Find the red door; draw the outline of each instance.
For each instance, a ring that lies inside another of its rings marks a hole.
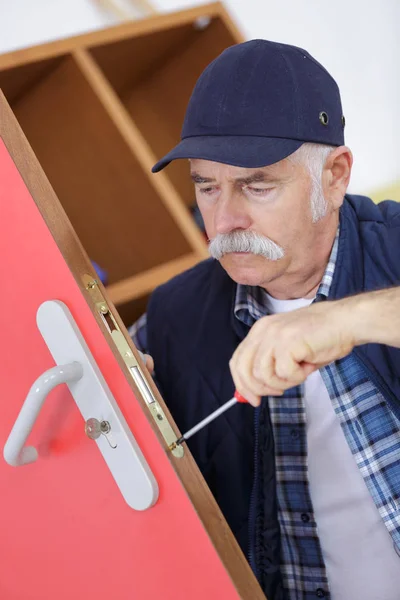
[[[66,386],[59,386],[47,398],[28,441],[38,449],[38,461],[24,466],[11,467],[0,457],[1,508],[0,513],[0,600],[174,600],[235,599],[239,596],[175,471],[147,419],[92,312],[3,141],[0,136],[0,278],[1,300],[0,325],[0,372],[1,394],[0,445],[2,450],[31,385],[37,377],[55,364],[36,324],[36,312],[43,302],[55,299],[64,302],[74,317],[159,486],[159,499],[153,507],[142,512],[133,510],[125,501],[95,443],[85,435],[83,419]],[[249,578],[249,590],[255,583]],[[257,597],[249,591],[249,598]]]

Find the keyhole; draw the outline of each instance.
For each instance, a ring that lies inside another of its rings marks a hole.
[[[107,441],[111,448],[116,449],[117,445],[113,439],[111,433],[111,426],[109,422],[104,420],[100,422],[100,425],[101,433],[106,437]]]
[[[111,429],[111,427],[108,421],[103,420],[100,424],[101,433],[105,434],[105,435],[109,433]]]
[[[101,434],[105,436],[110,447],[114,449],[118,446],[117,445],[112,436],[111,431],[111,426],[109,422],[105,420],[100,422],[99,420],[94,418],[90,418],[85,424],[85,430],[86,434],[89,438],[93,440],[97,440]]]

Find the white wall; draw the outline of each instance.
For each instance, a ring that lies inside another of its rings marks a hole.
[[[339,84],[346,120],[346,142],[352,148],[355,158],[351,190],[355,192],[367,193],[400,179],[400,151],[397,146],[400,135],[400,44],[399,40],[400,0],[372,0],[369,4],[363,0],[336,0],[332,3],[321,0],[226,0],[226,5],[248,39],[259,37],[298,45],[305,48],[327,67]],[[107,26],[118,21],[117,17],[101,8],[101,3],[93,0],[0,0],[0,53],[14,49]],[[193,0],[153,0],[153,4],[162,12],[189,7],[200,3]],[[120,0],[120,5],[133,14],[139,14],[128,0]]]

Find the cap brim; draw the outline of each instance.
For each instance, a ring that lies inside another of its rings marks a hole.
[[[178,145],[153,166],[152,172],[155,173],[160,171],[175,159],[201,159],[247,168],[258,168],[276,163],[285,158],[297,150],[305,142],[297,140],[281,138],[269,138],[258,136],[197,136],[183,139]]]

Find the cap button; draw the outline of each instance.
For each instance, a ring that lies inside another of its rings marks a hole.
[[[328,124],[329,120],[328,114],[326,112],[322,111],[319,114],[319,119],[322,124],[326,126]]]

